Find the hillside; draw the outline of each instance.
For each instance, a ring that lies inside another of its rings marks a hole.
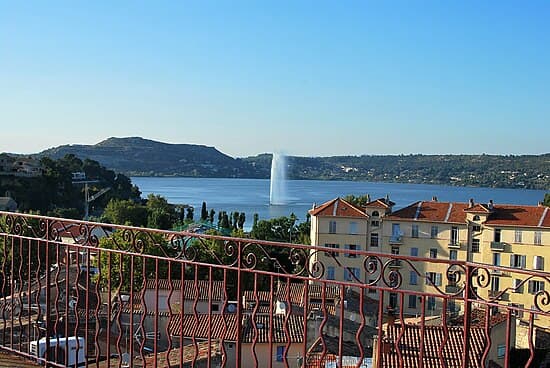
[[[550,154],[514,156],[484,155],[412,155],[307,157],[288,157],[288,175],[290,179],[348,180],[412,183],[423,183],[466,186],[543,189],[550,189]],[[175,176],[198,177],[263,178],[270,177],[271,155],[265,154],[244,158],[233,158],[222,153],[213,147],[187,144],[169,144],[136,137],[129,138],[111,138],[94,145],[66,145],[42,151],[39,155],[60,158],[70,153],[82,159],[89,158],[99,162],[107,168],[132,176]]]
[[[56,159],[71,153],[82,159],[89,158],[99,162],[110,169],[130,175],[141,176],[181,176],[204,177],[255,177],[255,172],[250,165],[239,159],[235,159],[220,152],[216,148],[201,145],[181,144],[169,144],[136,137],[126,138],[109,138],[95,145],[65,145],[43,151],[38,156],[46,156]]]

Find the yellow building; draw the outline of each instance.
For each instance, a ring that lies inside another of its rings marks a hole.
[[[385,300],[389,307],[401,306],[405,315],[419,315],[424,307],[427,315],[440,315],[443,311],[460,312],[461,304],[450,299],[445,303],[444,298],[429,296],[424,300],[414,292],[432,292],[436,295],[456,295],[457,300],[461,299],[465,276],[464,268],[458,265],[450,267],[446,260],[466,261],[480,264],[472,280],[472,296],[522,308],[535,310],[539,306],[548,310],[548,305],[544,306],[547,275],[535,272],[550,270],[550,212],[547,206],[505,205],[491,203],[477,204],[472,200],[466,203],[440,202],[435,197],[430,201],[419,201],[394,212],[384,199],[375,201],[360,209],[338,198],[311,210],[312,226],[312,245],[362,250],[413,257],[411,259],[384,263],[386,275],[391,272],[400,274],[398,291],[412,291],[404,295],[402,302],[398,293],[385,292]],[[371,282],[365,270],[363,257],[314,251],[316,255],[311,259],[321,261],[325,266],[325,279]],[[414,257],[433,258],[433,262],[415,262]],[[540,319],[536,323],[542,327],[550,327],[548,322]],[[518,311],[518,317],[525,319],[530,315]],[[351,276],[346,267],[350,269],[356,277]]]
[[[394,203],[387,198],[383,198],[372,201],[360,208],[340,198],[336,198],[319,206],[315,206],[309,212],[311,216],[311,245],[338,249],[352,252],[328,252],[314,250],[311,257],[311,262],[318,262],[324,266],[324,279],[368,282],[368,278],[364,271],[363,262],[353,251],[369,250],[379,252],[381,248],[382,226],[382,220],[391,210]]]

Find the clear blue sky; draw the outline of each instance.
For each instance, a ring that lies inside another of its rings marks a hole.
[[[533,154],[550,152],[550,2],[546,1],[272,1],[28,1],[0,0],[0,151],[28,153],[67,143],[94,144],[110,136],[139,136],[171,143],[192,143],[213,146],[236,158],[275,150],[305,156],[356,154],[461,153]]]

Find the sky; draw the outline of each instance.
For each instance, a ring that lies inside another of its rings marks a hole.
[[[235,158],[276,151],[302,156],[405,154],[538,154],[550,151],[550,1],[366,1],[235,1],[0,1],[0,152],[32,153],[63,144],[95,144],[107,138],[137,136],[169,143],[186,143],[212,146]]]

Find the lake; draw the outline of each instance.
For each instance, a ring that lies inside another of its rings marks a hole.
[[[195,209],[195,217],[200,216],[201,202],[206,201],[208,210],[213,208],[217,213],[222,210],[227,212],[238,211],[246,213],[247,221],[246,225],[251,226],[254,213],[258,213],[260,219],[268,219],[281,216],[287,216],[294,213],[300,220],[304,220],[308,210],[312,208],[313,203],[320,204],[337,197],[342,197],[350,194],[359,195],[370,194],[372,199],[388,196],[396,203],[395,209],[401,208],[420,200],[431,200],[434,195],[443,202],[467,202],[471,197],[477,202],[486,203],[491,199],[497,204],[516,204],[535,205],[544,198],[545,191],[540,190],[458,187],[438,185],[343,181],[293,180],[287,181],[287,204],[273,206],[269,205],[270,181],[266,179],[197,178],[163,177],[131,177],[132,182],[140,188],[143,198],[152,193],[164,196],[170,203],[192,205]]]

